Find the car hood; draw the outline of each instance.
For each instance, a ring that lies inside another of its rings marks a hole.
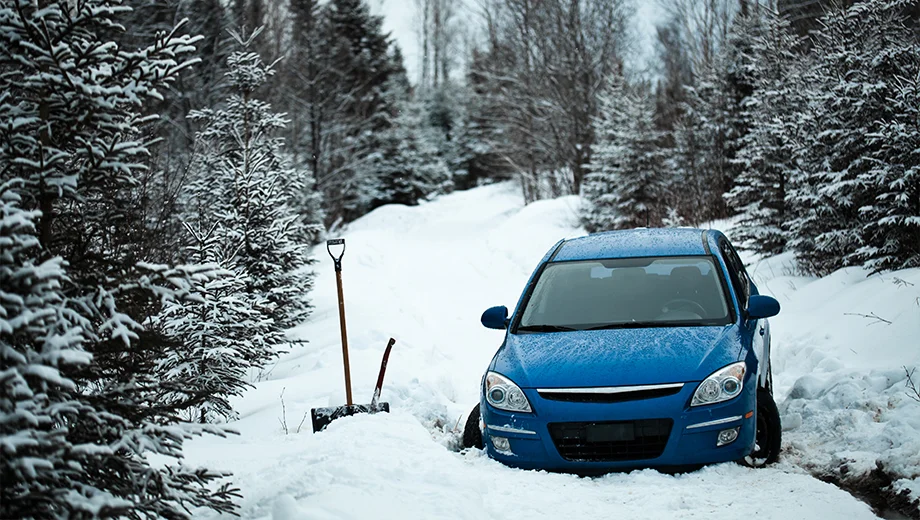
[[[556,388],[618,386],[700,381],[716,370],[738,360],[741,348],[741,337],[737,325],[714,327],[680,327],[623,329],[507,335],[505,343],[494,356],[491,369],[510,378],[522,388]]]

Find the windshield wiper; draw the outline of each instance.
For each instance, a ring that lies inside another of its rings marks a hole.
[[[609,324],[599,326],[591,327],[583,330],[593,331],[598,330],[618,329],[623,328],[639,328],[646,327],[655,326],[655,324],[647,322],[625,322],[621,323]]]
[[[517,328],[516,332],[565,332],[570,331],[583,330],[570,327],[554,325],[547,325],[535,325],[521,326]]]

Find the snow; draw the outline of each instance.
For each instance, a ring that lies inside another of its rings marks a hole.
[[[563,513],[571,518],[602,517],[611,512],[627,518],[700,517],[716,514],[732,504],[757,504],[759,517],[782,519],[808,516],[820,512],[828,517],[873,518],[867,507],[850,499],[841,501],[835,488],[801,473],[791,473],[777,480],[774,472],[760,472],[733,465],[724,465],[681,476],[667,476],[648,470],[587,480],[569,475],[513,470],[489,460],[476,450],[463,454],[452,453],[431,440],[430,434],[413,415],[398,410],[388,416],[361,416],[332,423],[322,436],[304,435],[283,443],[286,456],[279,458],[270,473],[260,469],[241,477],[259,484],[248,491],[275,498],[267,500],[263,511],[271,511],[273,520],[369,518],[436,518],[479,519],[501,511],[501,518],[559,518]],[[243,510],[244,517],[260,515],[262,511]]]
[[[343,404],[344,396],[334,273],[324,247],[317,248],[313,316],[291,334],[309,341],[260,374],[252,374],[254,388],[233,403],[241,419],[230,424],[240,436],[195,439],[186,444],[186,464],[234,472],[234,483],[243,493],[241,517],[273,520],[352,518],[481,518],[495,513],[508,518],[664,517],[673,518],[711,517],[733,506],[756,510],[762,518],[875,518],[868,506],[835,487],[816,480],[794,462],[807,463],[797,451],[770,469],[753,470],[729,463],[673,477],[648,470],[590,478],[511,469],[489,459],[477,450],[455,451],[463,419],[477,401],[479,380],[503,335],[478,324],[481,311],[493,305],[514,305],[530,272],[549,247],[561,238],[580,235],[577,196],[523,205],[518,186],[510,182],[447,195],[418,207],[383,206],[347,228],[343,273],[354,394],[358,403],[369,403],[382,352],[390,335],[398,339],[390,358],[382,398],[391,404],[392,413],[338,419],[322,433],[312,434],[308,413],[314,407]],[[798,381],[812,374],[799,385],[819,396],[836,387],[822,378],[851,372],[857,389],[873,397],[903,360],[894,346],[884,354],[896,363],[863,370],[845,367],[856,358],[833,355],[834,343],[820,334],[841,338],[830,324],[840,322],[840,316],[818,313],[819,320],[807,320],[811,304],[841,297],[862,283],[855,274],[827,284],[841,291],[824,297],[809,290],[814,280],[782,275],[781,264],[764,262],[755,270],[758,277],[773,269],[767,285],[783,301],[785,317],[775,321],[776,381],[785,397]],[[828,428],[836,419],[834,408],[847,394],[839,393],[838,401],[801,398],[808,406],[783,409],[801,415],[802,425],[786,432],[794,442],[806,443],[817,454],[830,453]],[[890,440],[911,422],[894,415],[910,405],[902,400],[887,419]],[[890,320],[903,301],[883,300],[892,306],[872,308]],[[854,449],[883,454],[878,445],[856,443]],[[843,424],[867,436],[859,420]],[[903,382],[890,389],[893,400],[903,389]],[[195,518],[214,518],[214,512],[200,511]],[[897,286],[879,285],[895,294]],[[859,293],[866,300],[873,287]],[[284,435],[283,418],[291,434]]]
[[[861,268],[846,268],[820,279],[794,275],[792,255],[786,254],[760,261],[753,260],[749,269],[760,289],[776,297],[784,304],[781,314],[772,320],[774,373],[778,405],[783,416],[786,460],[820,473],[835,474],[845,465],[845,473],[857,476],[874,469],[878,463],[898,477],[895,488],[909,491],[914,499],[920,498],[920,403],[908,395],[906,369],[920,368],[920,350],[917,339],[920,332],[920,269],[903,270],[893,273],[871,275]],[[920,369],[913,380],[920,380]]]

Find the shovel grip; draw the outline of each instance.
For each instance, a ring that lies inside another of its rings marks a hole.
[[[380,369],[371,404],[372,408],[376,408],[382,388],[384,378],[390,353],[396,341],[394,338],[390,338],[384,353],[383,356]]]
[[[327,240],[327,251],[334,262],[336,271],[339,272],[342,270],[342,266],[341,261],[344,255],[345,249],[345,241],[343,238]],[[331,247],[341,245],[343,250],[337,256],[332,252]]]

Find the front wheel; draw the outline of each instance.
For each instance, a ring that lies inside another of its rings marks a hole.
[[[757,395],[756,426],[756,441],[752,453],[740,461],[744,465],[751,467],[763,467],[774,463],[778,460],[781,447],[781,438],[782,432],[779,412],[771,393],[764,389],[758,389]]]
[[[482,431],[480,427],[480,404],[477,404],[470,413],[465,424],[462,439],[462,448],[472,448],[483,449],[484,445],[483,442]]]

